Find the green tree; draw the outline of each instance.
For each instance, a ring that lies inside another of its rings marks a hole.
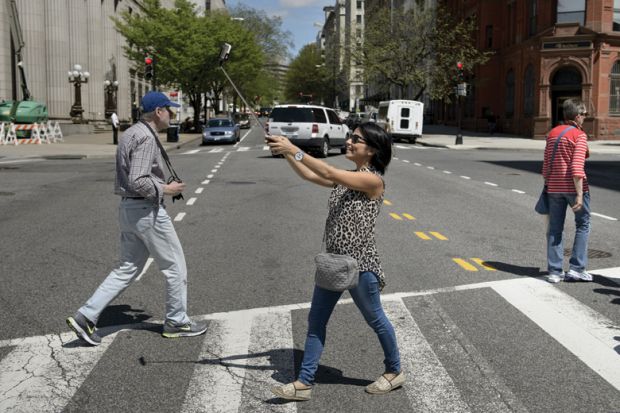
[[[463,62],[465,72],[471,72],[476,65],[484,63],[488,60],[489,53],[477,50],[475,40],[476,24],[474,19],[457,20],[442,4],[432,8],[416,3],[409,9],[395,8],[391,10],[386,0],[379,2],[368,11],[363,43],[359,43],[352,52],[363,64],[366,78],[371,81],[382,83],[384,94],[391,85],[398,87],[402,92],[412,84],[416,93],[415,99],[419,99],[424,91],[433,99],[448,98],[453,93],[457,78],[456,62]]]
[[[303,94],[305,99],[311,95],[314,102],[321,101],[325,102],[328,97],[330,84],[328,75],[326,70],[322,63],[322,59],[318,50],[316,44],[312,43],[305,46],[301,49],[297,57],[290,63],[286,78],[285,91],[285,97],[290,101],[300,101],[299,93]]]
[[[219,97],[227,85],[226,80],[219,66],[219,53],[221,45],[226,41],[233,46],[230,61],[225,66],[231,77],[241,84],[248,83],[257,76],[263,61],[263,53],[251,33],[228,16],[221,13],[208,14],[204,16],[198,16],[193,4],[186,0],[176,0],[173,9],[162,8],[159,0],[144,0],[139,12],[131,14],[127,12],[122,13],[119,18],[113,18],[116,28],[125,38],[127,43],[124,50],[129,59],[134,62],[136,72],[141,73],[144,63],[144,52],[150,53],[155,58],[155,87],[159,84],[182,89],[194,110],[196,123],[201,111],[203,93],[212,92]]]

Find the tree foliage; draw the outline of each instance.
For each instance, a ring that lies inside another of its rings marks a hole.
[[[297,57],[290,63],[286,78],[285,93],[286,99],[291,102],[300,100],[299,94],[301,93],[305,96],[303,100],[308,100],[309,98],[315,102],[325,101],[329,94],[330,88],[327,72],[322,62],[321,56],[317,48],[316,44],[312,43],[305,46],[301,49]]]
[[[186,0],[176,0],[173,9],[162,8],[159,0],[143,0],[141,9],[134,13],[124,12],[117,18],[113,18],[116,28],[126,39],[124,50],[129,59],[134,62],[136,72],[141,75],[144,65],[145,51],[152,55],[155,61],[155,76],[157,84],[181,89],[188,98],[197,117],[201,110],[202,94],[213,93],[217,99],[228,84],[219,66],[219,53],[221,45],[225,42],[230,43],[233,47],[229,60],[226,64],[226,70],[240,88],[248,86],[259,74],[263,65],[264,53],[251,32],[224,13],[208,13],[203,16],[198,16],[193,4]]]
[[[352,53],[363,63],[366,79],[372,81],[383,80],[384,93],[390,84],[400,88],[401,92],[411,85],[414,89],[418,99],[424,91],[433,99],[445,98],[453,94],[457,73],[456,62],[463,62],[465,72],[471,72],[474,67],[487,61],[489,53],[479,51],[476,47],[475,38],[476,24],[473,19],[458,20],[441,5],[431,8],[415,3],[410,9],[398,8],[390,9],[389,5],[378,2],[377,7],[370,9],[366,23],[363,43],[354,48]]]

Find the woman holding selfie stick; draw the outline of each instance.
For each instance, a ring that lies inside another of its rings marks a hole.
[[[347,255],[357,260],[359,268],[359,284],[349,291],[355,303],[368,323],[376,333],[384,352],[385,373],[365,388],[367,392],[373,394],[385,394],[405,383],[405,374],[401,371],[399,351],[393,326],[384,314],[380,299],[380,291],[386,283],[375,244],[375,224],[383,199],[385,185],[382,177],[391,159],[391,141],[386,132],[374,123],[364,123],[358,126],[346,143],[346,158],[355,163],[355,170],[343,170],[307,155],[283,136],[268,136],[267,141],[273,153],[284,155],[292,169],[302,178],[318,185],[333,188],[329,200],[329,211],[325,228],[324,240],[327,253]],[[315,376],[326,339],[326,327],[332,312],[342,293],[324,289],[315,285],[308,321],[308,329],[300,373],[296,381],[285,385],[272,388],[272,392],[283,399],[301,401],[310,399]]]

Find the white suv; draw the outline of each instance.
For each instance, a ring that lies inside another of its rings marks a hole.
[[[270,113],[266,129],[269,134],[285,136],[295,145],[309,152],[315,152],[320,157],[327,157],[330,148],[340,148],[342,154],[346,152],[345,143],[350,133],[349,129],[340,119],[334,110],[322,106],[299,104],[276,105]]]

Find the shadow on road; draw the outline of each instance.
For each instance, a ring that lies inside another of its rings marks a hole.
[[[484,263],[500,271],[520,276],[540,277],[546,274],[546,272],[540,271],[539,267],[526,267],[502,262],[494,261],[485,261]]]

